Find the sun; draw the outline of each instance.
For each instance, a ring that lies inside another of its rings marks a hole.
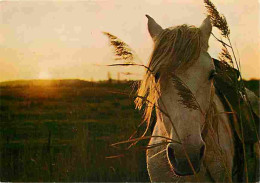
[[[38,76],[39,79],[50,79],[51,77],[50,73],[46,71],[41,71]]]

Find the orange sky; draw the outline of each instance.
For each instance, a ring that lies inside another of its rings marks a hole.
[[[107,38],[102,33],[102,31],[107,31],[119,37],[130,45],[138,54],[145,64],[146,63],[152,50],[152,42],[147,30],[147,20],[144,14],[149,14],[164,28],[171,26],[185,23],[192,24],[199,26],[205,15],[205,9],[203,6],[203,0],[121,0],[57,1],[38,1],[0,1],[0,48],[1,52],[0,57],[0,81],[24,79],[51,78],[72,78],[89,79],[93,78],[95,80],[106,79],[108,70],[112,73],[112,77],[116,78],[118,72],[133,72],[132,78],[141,78],[143,70],[139,68],[109,68],[101,65],[113,63],[113,58],[112,49],[109,47]],[[231,30],[231,37],[234,45],[239,53],[244,78],[260,78],[259,70],[260,68],[260,24],[259,1],[255,0],[246,1],[244,0],[214,0],[215,5],[217,6],[219,11],[225,15]],[[216,58],[222,46],[211,37],[209,53]],[[121,74],[122,79],[130,77]],[[214,29],[214,33],[218,36],[218,31]]]

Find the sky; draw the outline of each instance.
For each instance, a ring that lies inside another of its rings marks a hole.
[[[98,80],[107,79],[108,72],[111,72],[112,78],[117,79],[119,72],[121,79],[138,79],[142,78],[143,72],[143,68],[131,67],[107,67],[106,64],[116,63],[113,59],[113,50],[109,45],[107,37],[101,33],[104,31],[110,32],[126,42],[138,55],[144,64],[148,62],[153,46],[153,42],[149,35],[147,28],[147,19],[144,14],[149,14],[164,28],[187,23],[198,27],[206,16],[206,11],[203,4],[203,0],[109,0],[63,1],[59,0],[39,1],[33,0],[9,1],[1,0],[0,6],[0,81],[28,79],[71,79],[76,78],[90,80]],[[259,8],[260,4],[260,0],[211,0],[217,7],[219,11],[225,15],[231,30],[231,39],[237,55],[240,59],[241,63],[243,77],[247,79],[256,78],[260,78],[260,13]],[[222,46],[215,39],[211,37],[209,42],[210,46],[209,52],[213,58],[217,58]],[[213,30],[214,34],[220,37],[219,31],[215,27]],[[127,72],[133,73],[130,75],[126,75]]]

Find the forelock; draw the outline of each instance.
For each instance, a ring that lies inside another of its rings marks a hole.
[[[135,101],[137,108],[141,109],[144,104],[145,106],[144,119],[149,124],[152,112],[155,105],[160,96],[160,91],[159,84],[163,75],[169,76],[170,75],[177,70],[184,69],[188,67],[198,59],[200,54],[201,48],[201,33],[200,29],[194,26],[182,25],[181,26],[171,27],[164,30],[155,38],[155,42],[154,49],[152,53],[150,61],[148,66],[150,70],[146,72],[146,73],[137,92],[138,97]],[[158,78],[154,78],[157,74]]]

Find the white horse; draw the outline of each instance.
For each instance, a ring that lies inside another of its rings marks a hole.
[[[233,136],[228,116],[220,99],[215,93],[212,82],[215,72],[214,64],[211,57],[208,52],[208,41],[211,33],[212,27],[209,16],[205,19],[199,28],[192,26],[183,25],[164,29],[154,21],[151,17],[147,15],[148,21],[148,30],[154,42],[154,49],[149,64],[149,68],[138,90],[138,95],[143,96],[136,99],[136,104],[139,109],[146,104],[145,115],[145,120],[149,123],[153,107],[156,108],[156,123],[152,135],[155,136],[164,136],[151,138],[148,146],[156,146],[147,150],[147,165],[148,171],[151,181],[170,182],[194,181],[205,182],[232,182],[232,172],[234,152],[234,145]],[[207,126],[207,133],[203,134],[205,126]],[[188,94],[187,88],[192,92]]]

